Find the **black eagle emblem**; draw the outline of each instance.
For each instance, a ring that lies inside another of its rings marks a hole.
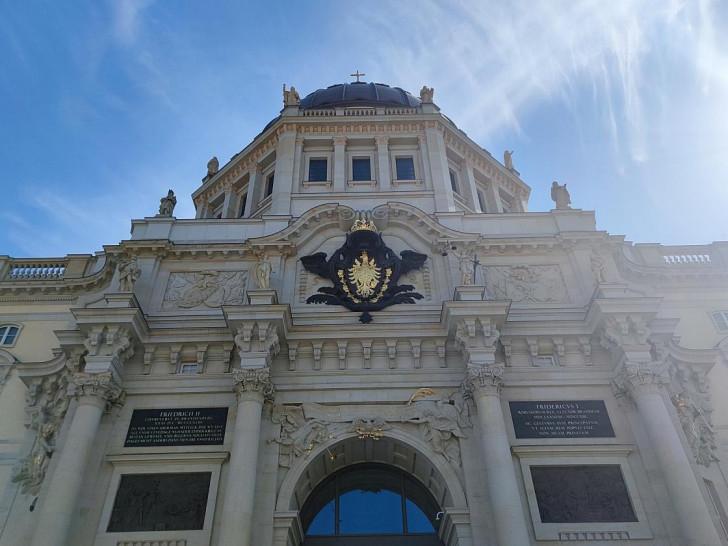
[[[318,288],[319,293],[309,297],[306,302],[311,303],[343,306],[350,310],[362,312],[361,321],[365,323],[371,322],[370,311],[380,310],[391,305],[403,303],[412,304],[424,296],[414,291],[414,285],[397,285],[400,276],[422,267],[427,258],[427,255],[408,250],[402,251],[398,257],[384,242],[381,235],[377,232],[372,222],[357,220],[352,229],[347,235],[345,243],[327,259],[326,253],[321,252],[300,258],[306,270],[333,282],[334,286]]]

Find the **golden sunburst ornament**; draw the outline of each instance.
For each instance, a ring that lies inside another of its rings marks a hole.
[[[356,288],[356,293],[363,298],[368,298],[373,294],[375,289],[378,284],[381,277],[381,268],[377,266],[373,258],[370,259],[366,251],[362,251],[360,258],[354,260],[354,264],[348,271],[348,279]]]

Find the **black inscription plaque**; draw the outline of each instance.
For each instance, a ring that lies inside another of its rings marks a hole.
[[[225,430],[227,418],[228,408],[189,408],[187,409],[154,409],[134,410],[130,423],[124,446],[131,447],[173,446],[192,445],[220,445],[224,443]]]
[[[109,522],[107,532],[167,531],[176,530],[199,530],[203,529],[211,477],[211,473],[167,473],[165,474],[144,474],[122,475]]]
[[[575,401],[513,401],[509,402],[516,438],[522,439],[545,438],[590,438],[611,437],[615,436],[604,402],[600,400],[577,400]]]
[[[580,465],[576,466],[531,466],[530,470],[542,523],[588,523],[633,522],[637,521],[622,473],[619,465]]]

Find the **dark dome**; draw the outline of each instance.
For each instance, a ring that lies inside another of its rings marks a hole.
[[[391,87],[385,84],[377,83],[353,82],[349,83],[332,85],[324,89],[318,89],[301,100],[300,109],[310,109],[340,106],[373,106],[377,105],[415,107],[422,105],[420,99],[398,87]]]

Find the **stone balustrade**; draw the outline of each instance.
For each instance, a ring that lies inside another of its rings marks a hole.
[[[63,259],[59,260],[11,261],[2,280],[58,280],[63,278],[67,265],[67,260]]]
[[[6,256],[0,256],[0,281],[24,281],[59,281],[72,278],[81,278],[95,273],[104,263],[105,259],[86,254],[70,255],[63,258],[45,258],[31,259],[13,258]]]
[[[666,246],[658,244],[636,244],[631,247],[628,252],[630,259],[639,264],[644,265],[690,267],[695,266],[699,267],[722,266],[728,265],[728,246],[720,242],[707,245],[694,245]]]

